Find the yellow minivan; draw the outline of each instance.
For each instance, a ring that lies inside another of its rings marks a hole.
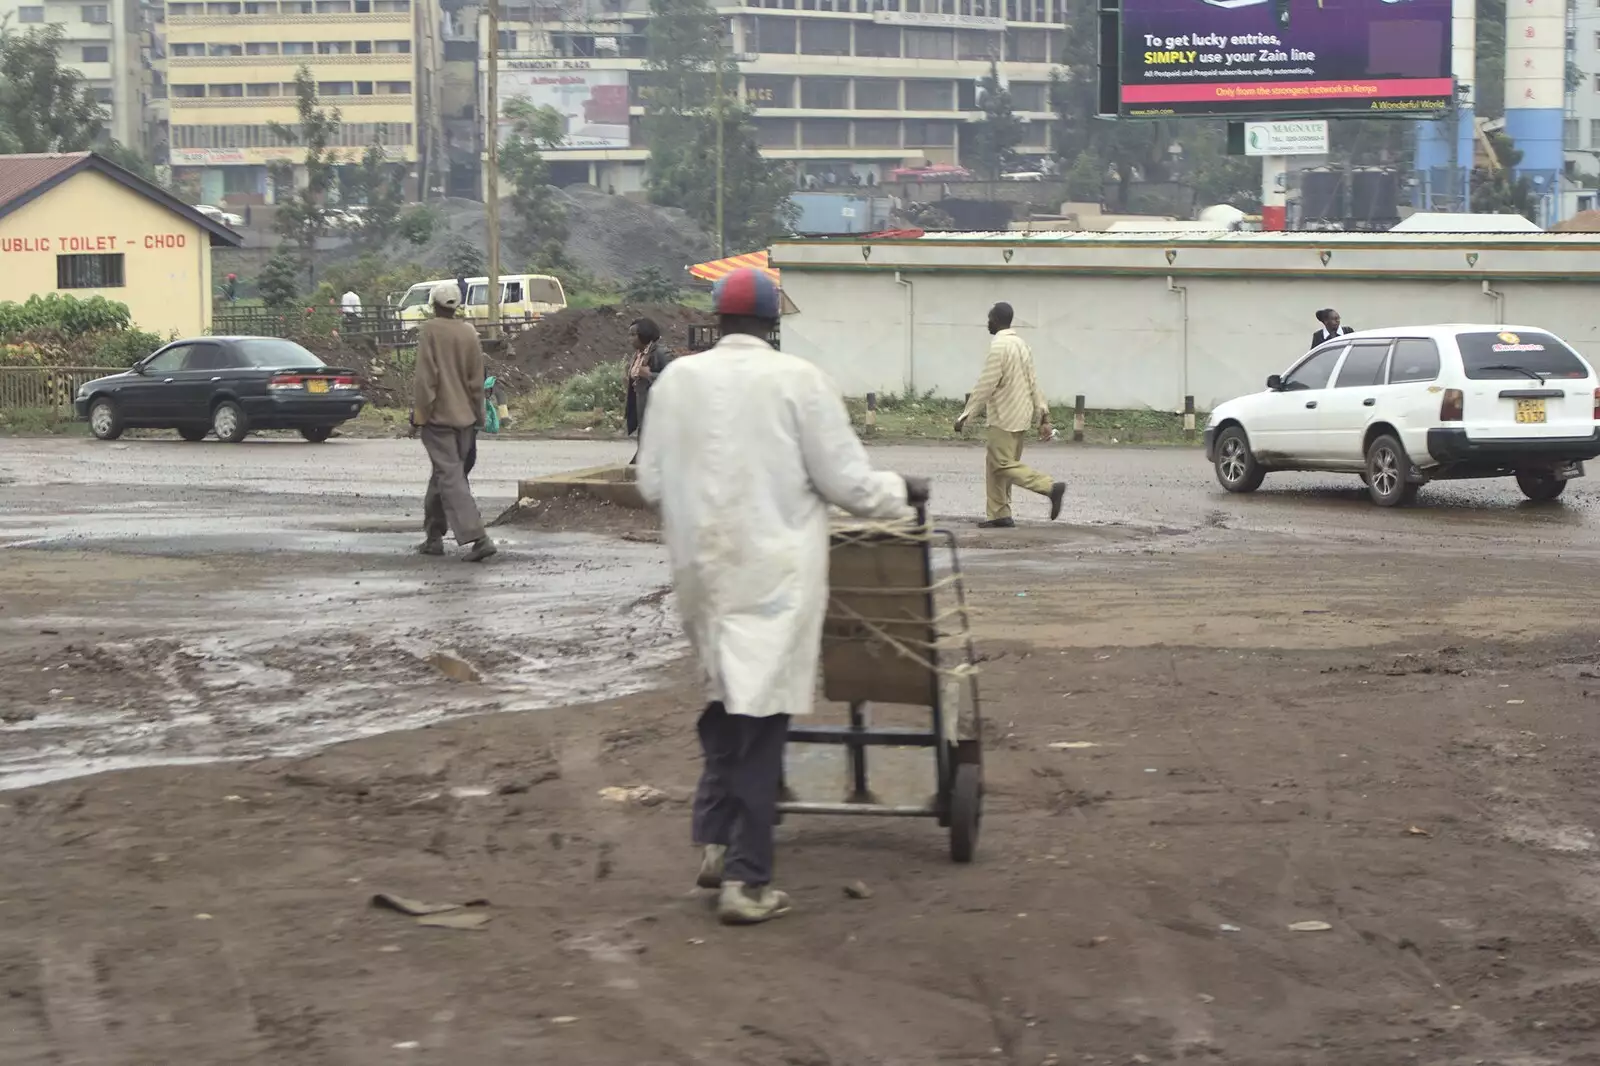
[[[501,275],[501,320],[521,320],[531,322],[565,308],[567,303],[561,282],[554,275]],[[398,316],[404,329],[413,330],[431,314],[430,294],[434,286],[443,283],[458,284],[454,279],[438,279],[418,283],[406,291],[398,305]],[[464,316],[470,319],[483,320],[487,318],[487,277],[467,278],[468,290]]]
[[[532,322],[561,310],[568,305],[560,280],[551,275],[520,274],[500,276],[500,313],[502,321],[517,320]],[[470,279],[465,309],[466,317],[480,320],[488,318],[488,287],[486,278]]]

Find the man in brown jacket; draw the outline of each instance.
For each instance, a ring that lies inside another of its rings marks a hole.
[[[414,379],[413,425],[417,427],[433,468],[425,499],[427,538],[418,550],[427,555],[444,555],[444,547],[436,519],[441,510],[458,544],[471,544],[465,560],[478,563],[495,554],[498,548],[486,534],[482,518],[467,482],[465,466],[486,416],[483,396],[484,358],[477,334],[471,323],[455,317],[461,301],[458,285],[447,281],[435,286],[430,294],[435,317],[420,324]]]

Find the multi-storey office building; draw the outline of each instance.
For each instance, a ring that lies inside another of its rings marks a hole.
[[[339,108],[342,123],[332,155],[342,163],[357,163],[371,144],[380,143],[391,159],[412,163],[418,161],[420,84],[425,80],[419,66],[421,27],[432,21],[431,0],[171,0],[166,6],[165,31],[169,158],[177,178],[197,177],[204,202],[239,204],[266,202],[270,195],[267,166],[274,162],[302,163],[305,146],[298,136],[280,137],[273,124],[297,130],[295,78],[302,66],[313,74],[323,105]]]
[[[995,59],[1028,132],[1020,152],[1043,155],[1052,150],[1048,78],[1062,43],[1062,0],[752,0],[746,5],[720,7],[728,28],[727,45],[739,68],[738,95],[755,110],[758,138],[768,157],[793,161],[801,178],[881,180],[888,171],[908,163],[956,163],[965,131],[978,116],[976,86]],[[585,181],[624,193],[642,187],[646,151],[641,127],[650,76],[644,62],[648,10],[642,0],[572,0],[566,4],[512,2],[502,5],[499,41],[500,99],[518,95],[556,107],[568,116],[568,141],[549,156],[557,183]],[[486,29],[479,29],[480,49],[488,48]]]
[[[95,96],[109,114],[106,135],[136,149],[144,145],[144,99],[141,59],[140,6],[137,0],[21,0],[0,0],[0,17],[8,18],[11,30],[21,32],[53,25],[61,29],[60,63],[82,75]]]

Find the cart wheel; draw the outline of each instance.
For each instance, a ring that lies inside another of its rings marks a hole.
[[[952,861],[967,864],[973,860],[979,836],[982,808],[982,781],[981,764],[963,763],[956,766],[950,801],[950,849]]]

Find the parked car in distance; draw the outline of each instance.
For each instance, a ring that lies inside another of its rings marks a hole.
[[[195,205],[195,210],[213,220],[236,230],[242,229],[245,224],[245,219],[240,215],[226,211],[210,205]]]
[[[328,367],[318,357],[295,342],[270,337],[207,337],[171,342],[124,372],[90,381],[77,390],[74,409],[100,440],[115,440],[129,428],[175,429],[184,440],[199,441],[212,433],[221,441],[236,444],[254,430],[293,429],[315,444],[328,440],[337,426],[359,414],[366,401],[353,370]]]
[[[1525,326],[1450,324],[1363,331],[1329,340],[1297,360],[1286,373],[1268,377],[1266,391],[1227,401],[1212,411],[1204,436],[1206,454],[1223,489],[1251,493],[1273,471],[1326,471],[1358,474],[1380,507],[1412,502],[1420,485],[1443,479],[1514,477],[1523,494],[1533,500],[1554,500],[1600,451],[1600,385],[1593,367],[1566,343],[1547,331]]]

